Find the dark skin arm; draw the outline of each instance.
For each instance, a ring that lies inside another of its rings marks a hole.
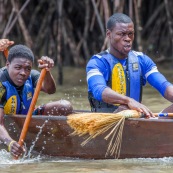
[[[10,152],[14,157],[18,157],[22,155],[25,151],[26,150],[22,147],[15,141],[10,137],[5,127],[4,126],[4,111],[1,107],[0,110],[0,140],[8,147],[11,142],[10,148]]]
[[[173,86],[168,86],[165,92],[164,97],[166,99],[170,101],[171,102],[173,102]]]
[[[46,68],[47,72],[46,71],[46,75],[43,82],[41,90],[45,92],[45,93],[52,94],[56,92],[56,86],[55,81],[50,71],[52,67],[53,69],[54,65],[54,61],[50,58],[46,56],[42,56],[41,59],[38,60],[39,64],[38,68],[39,67],[41,69]]]
[[[129,97],[119,94],[111,89],[109,88],[105,88],[102,94],[102,98],[104,102],[111,104],[118,104],[123,105],[123,109],[124,108],[140,111],[139,112],[143,113],[148,117],[153,117],[153,115],[151,111],[144,105],[140,103]]]

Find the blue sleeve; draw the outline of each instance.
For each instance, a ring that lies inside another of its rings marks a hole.
[[[98,58],[92,58],[88,63],[86,67],[87,77],[88,91],[91,92],[96,100],[102,101],[102,94],[103,90],[107,87],[107,82],[109,78],[109,69],[105,62]]]
[[[138,59],[140,59],[140,63],[142,71],[144,81],[145,80],[147,79],[148,83],[152,86],[157,90],[158,90],[161,95],[164,96],[166,89],[168,86],[173,85],[169,82],[168,82],[166,78],[159,72],[158,72],[156,64],[153,62],[151,58],[144,54]]]
[[[90,78],[89,78],[88,82],[88,86],[92,93],[95,99],[99,101],[102,101],[102,93],[103,91],[107,86],[104,79],[102,78],[104,77],[97,75],[99,76],[94,76]]]
[[[151,70],[155,67],[156,67],[156,65],[152,60],[151,58],[144,54],[140,55],[139,56],[139,61],[141,68],[143,80],[143,85],[147,84],[146,83],[146,75],[148,72],[149,74]]]
[[[168,86],[173,85],[169,82],[168,82],[166,78],[159,72],[155,72],[155,73],[150,74],[147,79],[147,80],[151,86],[152,86],[159,91],[162,96],[164,96],[166,89]]]
[[[147,72],[148,73],[153,67],[156,67],[156,65],[151,58],[144,54],[142,55],[144,56],[139,56],[140,63],[142,71],[142,72],[145,76]]]

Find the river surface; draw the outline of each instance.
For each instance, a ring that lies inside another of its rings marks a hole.
[[[114,173],[112,172],[121,173],[165,173],[163,172],[172,173],[173,171],[173,158],[169,157],[156,159],[147,158],[147,159],[142,158],[134,159],[125,159],[97,160],[85,160],[81,159],[61,158],[49,158],[38,156],[34,158],[26,159],[22,159],[14,160],[9,154],[6,150],[0,150],[0,173],[16,173],[20,172],[31,173],[63,173],[61,172],[70,173],[74,173],[78,172],[85,173]],[[56,94],[50,96],[40,93],[37,105],[52,101],[62,99],[66,99],[70,101],[73,105],[74,109],[83,110],[91,110],[87,98],[87,89],[84,69],[64,68],[64,82],[63,86],[57,85],[57,90]],[[147,106],[154,112],[159,112],[167,106],[171,104],[164,99],[151,87],[147,85],[144,89],[143,103]],[[172,69],[168,70],[161,70],[169,79],[172,83],[173,79],[171,73]],[[54,72],[54,76],[56,77],[56,72]]]

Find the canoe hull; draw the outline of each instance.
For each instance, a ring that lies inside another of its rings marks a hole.
[[[84,137],[72,136],[71,134],[73,131],[67,123],[65,116],[55,116],[51,117],[47,116],[34,116],[31,121],[25,141],[27,148],[29,148],[34,145],[33,150],[42,154],[50,156],[67,157],[79,158],[90,159],[111,159],[115,156],[105,156],[109,141],[104,140],[104,134],[92,140],[82,147],[81,144],[85,139]],[[152,158],[169,157],[173,156],[173,132],[172,134],[173,120],[171,119],[129,119],[125,121],[123,133],[123,137],[122,142],[120,156],[119,158]],[[14,139],[18,141],[25,119],[25,117],[20,115],[15,116],[6,116],[5,119],[6,124],[5,125],[9,133]]]

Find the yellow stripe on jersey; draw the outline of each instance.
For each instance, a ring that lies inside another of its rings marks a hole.
[[[122,66],[120,63],[117,63],[114,67],[112,71],[112,90],[113,90],[120,94],[125,95],[126,95],[126,79],[123,67]]]
[[[13,115],[16,114],[17,106],[17,96],[11,96],[7,101],[4,107],[4,110],[5,114],[8,114],[6,115],[11,114]]]

